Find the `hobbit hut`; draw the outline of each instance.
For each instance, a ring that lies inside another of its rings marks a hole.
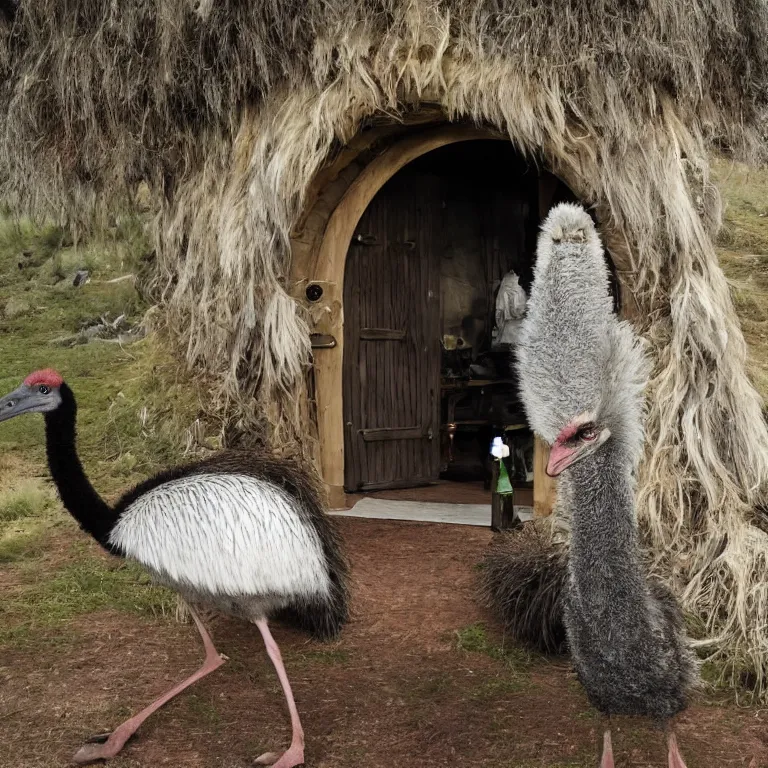
[[[655,367],[648,395],[647,446],[638,481],[640,526],[656,572],[666,580],[701,627],[702,649],[734,677],[748,672],[758,691],[768,691],[768,522],[763,504],[768,482],[768,432],[745,366],[746,348],[712,242],[720,223],[719,195],[709,180],[708,154],[713,148],[756,163],[764,158],[768,88],[768,7],[764,0],[656,0],[647,3],[585,0],[271,0],[256,2],[197,0],[6,0],[0,3],[0,192],[18,213],[50,214],[76,223],[129,205],[139,184],[152,192],[156,254],[147,282],[167,334],[188,366],[214,384],[214,409],[227,420],[230,441],[263,434],[277,446],[296,445],[315,462],[335,505],[349,492],[431,483],[447,472],[480,472],[492,429],[520,431],[521,477],[515,477],[538,515],[550,513],[557,491],[543,475],[546,447],[536,441],[532,459],[497,335],[498,286],[513,271],[524,293],[530,282],[538,226],[552,204],[567,198],[588,205],[599,226],[615,278],[616,307],[646,338]]]

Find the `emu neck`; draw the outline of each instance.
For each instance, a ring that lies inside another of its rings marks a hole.
[[[631,601],[644,595],[643,580],[640,566],[634,503],[634,491],[628,460],[607,445],[603,450],[577,463],[569,470],[568,489],[571,502],[571,542],[569,562],[572,583],[582,604],[606,605],[605,601]]]
[[[62,403],[55,411],[45,414],[47,457],[51,474],[65,508],[77,521],[82,529],[93,537],[103,547],[109,551],[108,537],[118,517],[112,508],[99,496],[90,483],[79,460],[76,449],[76,403],[73,393],[66,384],[62,384],[60,391]]]

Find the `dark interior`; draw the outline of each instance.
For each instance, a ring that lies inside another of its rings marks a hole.
[[[345,412],[348,492],[423,485],[441,479],[490,481],[490,442],[501,435],[512,451],[506,466],[515,488],[533,487],[533,440],[516,390],[512,345],[497,343],[496,300],[502,278],[513,270],[526,296],[531,286],[540,216],[540,169],[520,156],[508,141],[462,141],[428,153],[403,168],[380,190],[361,219],[349,250],[345,283]],[[576,199],[564,184],[555,181],[547,206]]]

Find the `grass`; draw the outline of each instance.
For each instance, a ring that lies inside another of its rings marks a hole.
[[[43,553],[45,533],[55,525],[54,516],[56,501],[51,491],[38,479],[23,478],[16,474],[5,474],[5,489],[0,483],[0,565],[37,557]]]
[[[51,494],[45,489],[40,486],[39,482],[28,480],[23,482],[22,487],[0,493],[0,528],[4,524],[18,521],[22,519],[41,516],[53,506],[54,500]]]
[[[130,279],[110,283],[114,278],[138,273],[149,250],[140,220],[124,216],[93,238],[76,243],[61,227],[0,219],[0,396],[15,388],[30,371],[48,366],[60,370],[78,398],[78,452],[93,485],[110,501],[125,488],[166,466],[182,461],[191,442],[189,429],[202,414],[200,399],[161,340],[151,336],[127,347],[99,342],[64,348],[50,343],[59,337],[75,333],[104,314],[125,316],[130,324],[140,323],[147,308]],[[172,615],[176,605],[168,592],[150,587],[148,577],[137,567],[94,555],[95,549],[85,546],[57,500],[53,487],[47,480],[42,417],[32,415],[0,423],[0,576],[14,586],[0,604],[0,645],[21,647],[46,627],[60,634],[68,621],[80,615],[107,608],[147,615]],[[89,269],[91,282],[74,289],[71,277],[80,268]],[[39,568],[46,568],[46,579],[39,579]],[[68,525],[74,534],[59,535]],[[10,301],[15,312],[4,312]],[[50,573],[52,554],[55,568]]]
[[[533,654],[517,645],[507,646],[497,643],[489,634],[484,624],[478,622],[459,629],[455,633],[455,647],[458,652],[482,654],[502,663],[507,673],[511,673],[515,679],[497,682],[502,688],[505,684],[514,685],[519,685],[521,680],[518,676],[529,671],[533,664],[534,658]]]
[[[532,654],[516,646],[506,647],[497,643],[490,637],[484,624],[479,622],[467,626],[456,631],[456,646],[457,650],[469,653],[480,653],[496,660],[503,661],[509,666],[520,667],[529,667],[533,660]]]
[[[135,564],[86,554],[43,578],[37,578],[5,595],[0,607],[0,643],[14,644],[27,639],[31,631],[38,635],[41,630],[60,627],[78,616],[109,609],[151,616],[172,616],[176,605],[175,596],[167,590],[153,586],[146,572]]]
[[[768,401],[768,170],[757,170],[716,157],[713,163],[714,179],[722,193],[725,205],[724,224],[718,240],[718,251],[720,263],[730,284],[733,299],[749,349],[749,370],[755,385],[764,398]]]

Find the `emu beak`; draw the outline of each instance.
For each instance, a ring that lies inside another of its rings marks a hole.
[[[10,419],[34,409],[38,402],[30,388],[24,385],[20,385],[17,389],[0,399],[0,422]]]
[[[555,442],[551,447],[546,473],[550,477],[555,478],[574,461],[576,457],[577,449],[568,447],[559,442]]]

